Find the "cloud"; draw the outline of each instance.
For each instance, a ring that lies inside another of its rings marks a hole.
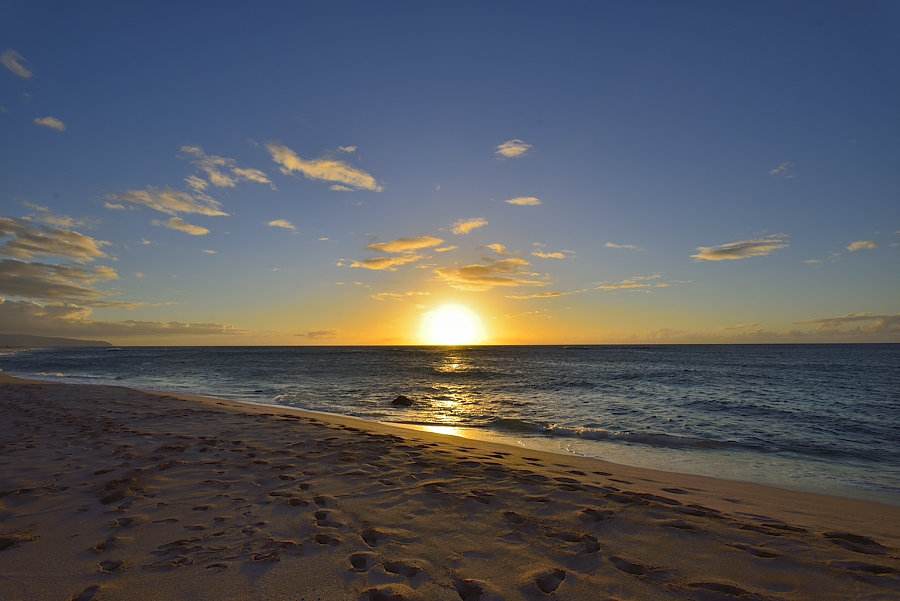
[[[290,221],[283,219],[274,219],[276,220],[269,221],[267,225],[274,228],[278,228],[287,230],[296,231],[296,227]]]
[[[32,209],[35,213],[23,218],[23,220],[38,222],[54,227],[64,229],[73,229],[73,228],[87,225],[86,221],[72,217],[53,213],[48,207],[25,201],[24,205],[28,208]]]
[[[103,205],[105,209],[111,210],[115,210],[119,211],[124,210],[128,210],[128,207],[121,203],[117,203],[105,201]]]
[[[651,275],[641,275],[615,282],[602,282],[596,286],[596,290],[609,291],[631,290],[638,291],[647,291],[652,289],[669,288],[672,284],[661,280],[661,274],[653,274]]]
[[[42,304],[26,301],[14,301],[0,298],[0,331],[28,334],[60,335],[110,338],[143,336],[226,335],[236,335],[246,333],[231,326],[215,323],[189,323],[174,321],[167,322],[130,320],[118,321],[96,321],[91,319],[92,312],[90,308],[66,304]]]
[[[862,250],[872,250],[877,248],[877,243],[873,241],[865,240],[857,240],[859,241],[854,241],[847,245],[846,249],[851,252],[856,252]]]
[[[538,197],[532,196],[525,196],[523,197],[516,197],[508,199],[505,202],[508,204],[516,206],[538,206],[542,204],[542,201]]]
[[[12,49],[8,49],[0,53],[0,63],[10,71],[17,76],[24,79],[30,79],[33,75],[26,65],[26,61],[22,55]]]
[[[0,238],[9,238],[0,247],[0,255],[12,256],[21,259],[30,259],[36,256],[52,256],[84,263],[108,256],[102,249],[110,243],[74,231],[48,226],[40,226],[25,220],[0,217]]]
[[[335,184],[328,187],[331,191],[342,192],[352,192],[356,191],[352,188],[344,185]]]
[[[884,314],[852,313],[842,316],[817,319],[796,323],[815,326],[821,332],[862,335],[900,334],[900,314]]]
[[[395,271],[397,267],[416,262],[424,258],[423,256],[415,254],[403,254],[403,255],[387,257],[378,257],[361,260],[354,260],[350,265],[351,268],[357,268],[380,271],[384,270]]]
[[[381,292],[370,295],[370,298],[377,301],[385,301],[389,300],[394,301],[400,301],[415,297],[430,296],[430,292],[412,291],[407,291],[405,292]]]
[[[280,166],[281,172],[287,175],[293,172],[299,172],[309,179],[319,180],[336,183],[350,188],[380,192],[383,188],[373,176],[362,170],[353,167],[339,160],[325,158],[308,160],[302,158],[289,148],[285,146],[276,144],[268,144],[267,148],[274,162]]]
[[[120,209],[125,207],[124,203],[146,207],[159,212],[174,216],[180,213],[189,214],[197,214],[207,216],[228,216],[228,214],[221,210],[221,204],[205,194],[199,195],[173,190],[169,188],[159,189],[153,187],[142,190],[130,190],[125,193],[110,195],[109,200],[119,202],[105,204],[106,208]]]
[[[794,177],[794,163],[791,161],[784,161],[769,171],[770,175],[789,179]]]
[[[711,247],[701,246],[697,248],[698,253],[690,256],[698,261],[715,261],[738,260],[769,255],[776,251],[788,246],[789,238],[786,234],[777,234],[758,239],[733,242]]]
[[[189,175],[184,181],[190,188],[196,192],[201,193],[207,190],[209,186],[209,182],[195,175]]]
[[[444,242],[442,239],[431,236],[421,236],[417,237],[409,237],[401,238],[386,242],[381,242],[369,244],[367,248],[376,251],[390,253],[404,253],[438,246]]]
[[[465,235],[477,229],[488,225],[488,221],[483,218],[472,218],[470,219],[462,219],[455,222],[452,226],[452,233],[459,235]]]
[[[312,330],[296,334],[294,335],[298,337],[302,337],[314,340],[322,339],[327,338],[332,338],[337,335],[337,331],[329,329],[323,329],[321,330]]]
[[[346,146],[339,146],[338,149],[340,152],[347,153],[354,153],[357,151],[358,147],[355,145],[348,145]]]
[[[486,244],[485,247],[494,252],[501,255],[506,254],[508,248],[504,244],[498,243]]]
[[[92,269],[75,265],[60,265],[21,261],[13,259],[2,259],[0,263],[0,295],[25,298],[103,306],[118,306],[126,303],[104,300],[108,295],[91,287],[98,282],[116,280],[120,276],[112,267],[102,266]]]
[[[566,259],[573,254],[571,251],[542,251],[538,250],[531,253],[535,257],[543,259],[562,260]]]
[[[581,288],[580,290],[560,291],[546,291],[532,294],[518,295],[507,295],[506,298],[514,300],[544,300],[562,297],[580,293],[585,291]]]
[[[527,153],[533,146],[519,139],[512,139],[504,142],[497,146],[495,152],[497,155],[505,158],[517,158]]]
[[[211,249],[204,249],[201,251],[205,254],[210,255],[214,255],[218,254],[218,251]]]
[[[180,151],[185,155],[191,158],[191,162],[199,169],[204,172],[210,184],[217,187],[224,188],[235,187],[238,182],[245,181],[269,185],[273,184],[266,173],[258,169],[239,167],[233,158],[206,154],[202,147],[188,145],[181,147]],[[192,180],[187,183],[196,190],[199,185],[196,181]],[[191,176],[198,180],[196,176]]]
[[[61,120],[52,116],[47,116],[40,118],[35,118],[33,121],[34,124],[61,132],[66,131],[66,124]]]
[[[607,248],[614,249],[627,250],[638,251],[643,250],[638,246],[630,244],[622,244],[608,241],[603,245]]]
[[[204,236],[209,234],[210,230],[204,227],[188,223],[178,217],[173,217],[166,221],[154,220],[151,223],[156,226],[161,226],[173,230],[182,232],[194,236]]]
[[[435,248],[434,250],[435,252],[442,253],[450,252],[457,249],[459,247],[455,245],[448,245],[443,247]]]
[[[461,267],[438,268],[434,272],[440,279],[457,289],[472,291],[483,291],[498,287],[539,286],[545,285],[544,281],[533,279],[536,274],[528,272],[524,269],[529,265],[529,261],[519,258],[511,257],[493,261],[489,260],[482,263],[465,265]]]

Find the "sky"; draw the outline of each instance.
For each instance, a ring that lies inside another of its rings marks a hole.
[[[107,339],[117,344],[202,345],[421,344],[421,324],[438,306],[460,305],[480,317],[486,343],[900,342],[900,35],[900,5],[894,2],[622,3],[587,2],[337,3],[53,3],[0,1],[0,332]]]

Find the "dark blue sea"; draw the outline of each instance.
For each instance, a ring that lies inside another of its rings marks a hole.
[[[561,452],[593,456],[627,464],[779,485],[783,487],[875,499],[900,505],[900,345],[755,345],[418,348],[414,347],[258,347],[76,348],[15,351],[0,356],[0,369],[15,374],[69,382],[111,383],[147,389],[194,393],[336,413]],[[394,407],[391,402],[399,393],[415,399],[414,407]]]

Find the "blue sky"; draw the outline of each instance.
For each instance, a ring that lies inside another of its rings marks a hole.
[[[376,3],[159,6],[4,2],[0,68],[1,216],[11,220],[1,252],[11,262],[0,278],[0,329],[108,337],[134,343],[390,343],[410,341],[421,313],[446,301],[476,308],[497,342],[900,340],[900,201],[900,80],[895,76],[900,8],[894,3],[756,3],[752,5],[641,3],[492,4]],[[281,172],[273,147],[289,149],[304,161],[337,161],[378,184],[333,192],[342,181]],[[219,207],[227,216],[160,211],[120,199],[129,192],[168,189]],[[17,243],[37,233],[63,236],[67,230],[107,244],[90,261],[67,253],[30,253]],[[197,164],[199,156],[229,159],[225,167],[261,171],[264,184],[237,177],[232,187],[217,187]],[[379,253],[367,244],[421,236],[441,237],[443,244],[405,253]],[[419,256],[392,270],[352,267],[354,260]],[[96,298],[45,291],[62,278],[98,292]],[[452,223],[474,217],[489,223],[462,236],[451,232]],[[173,217],[210,231],[199,236],[163,227]],[[508,140],[524,142],[522,155],[503,157],[496,148]],[[43,265],[71,265],[85,273],[39,273]],[[503,201],[518,197],[539,197],[540,206],[516,206]],[[500,280],[471,280],[467,265]],[[207,178],[200,193],[184,182],[190,176]],[[117,277],[98,277],[92,270],[101,265],[114,269]],[[295,230],[268,226],[272,220],[287,220]],[[494,242],[506,246],[502,254],[484,247]]]

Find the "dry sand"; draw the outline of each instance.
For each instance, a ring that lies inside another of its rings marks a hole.
[[[900,599],[900,507],[782,490],[763,486],[661,472],[438,435],[345,418],[193,397],[183,398],[116,387],[31,382],[0,377],[0,600],[23,600],[339,600],[640,599],[753,600],[788,599]]]

